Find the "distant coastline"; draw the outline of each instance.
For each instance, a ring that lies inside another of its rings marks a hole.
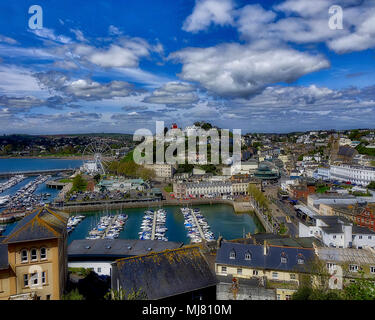
[[[91,159],[89,157],[75,156],[56,156],[50,155],[52,156],[0,156],[0,159],[46,159],[46,160],[50,159],[61,160],[87,160]]]

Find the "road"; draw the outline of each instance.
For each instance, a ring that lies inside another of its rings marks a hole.
[[[279,200],[277,195],[279,186],[277,185],[272,185],[264,187],[266,197],[269,199],[273,217],[280,223],[284,223],[288,230],[288,234],[293,237],[298,236],[298,222],[296,218],[295,212],[292,206],[283,202],[283,201]],[[290,223],[286,221],[286,216],[289,216],[290,220]]]

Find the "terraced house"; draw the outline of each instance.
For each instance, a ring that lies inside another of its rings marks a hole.
[[[9,235],[0,239],[0,300],[20,300],[29,299],[56,300],[60,299],[63,293],[67,275],[67,238],[66,225],[69,214],[58,211],[53,211],[46,207],[33,212],[21,220],[17,224]]]
[[[309,263],[315,256],[313,248],[288,247],[269,245],[265,240],[264,245],[252,244],[247,244],[223,241],[220,246],[217,252],[215,267],[215,271],[220,281],[217,287],[217,299],[236,299],[251,300],[266,299],[289,300],[294,292],[298,289],[301,275],[309,273]],[[228,295],[228,291],[234,293],[234,295]]]

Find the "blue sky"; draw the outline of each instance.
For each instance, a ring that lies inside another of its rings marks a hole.
[[[174,122],[183,127],[197,121],[204,120],[227,129],[239,128],[244,132],[285,132],[305,130],[362,128],[373,127],[375,116],[375,2],[370,0],[292,0],[270,1],[210,0],[120,0],[9,1],[0,1],[0,133],[19,133],[42,134],[96,132],[115,132],[132,133],[141,127],[155,131],[155,120],[164,121],[167,126]],[[343,29],[329,29],[329,7],[339,4],[343,13]],[[38,4],[43,10],[42,29],[29,29],[29,6]]]

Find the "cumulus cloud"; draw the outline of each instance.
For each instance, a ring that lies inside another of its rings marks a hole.
[[[164,85],[153,92],[152,95],[146,97],[142,102],[150,103],[172,105],[188,105],[197,102],[199,99],[195,92],[196,88],[190,84],[181,82],[177,82],[173,81],[174,82],[169,82]]]
[[[297,51],[293,49],[285,47],[274,48],[268,43],[257,43],[249,45],[244,45],[232,43],[206,48],[187,48],[170,55],[170,58],[182,63],[183,65],[181,74],[181,78],[187,81],[194,81],[200,83],[201,86],[214,93],[225,96],[234,97],[239,96],[248,97],[263,90],[267,85],[280,82],[285,82],[290,83],[296,80],[303,75],[329,67],[329,63],[322,55],[313,55]]]
[[[71,80],[65,73],[54,71],[47,71],[49,72],[36,73],[35,76],[38,80],[41,86],[48,89],[52,92],[59,92],[76,100],[80,100],[93,101],[105,99],[111,99],[117,97],[126,97],[136,92],[132,85],[123,81],[116,81],[116,80],[106,83],[101,83],[88,79],[83,79]]]
[[[112,44],[106,49],[100,49],[87,45],[77,45],[74,49],[75,54],[80,58],[101,67],[129,67],[134,68],[138,66],[139,60],[140,58],[148,56],[150,53],[151,47],[145,40],[138,38],[123,38],[117,44]]]
[[[232,0],[196,0],[195,6],[192,14],[188,16],[183,25],[183,30],[190,32],[197,32],[206,29],[212,23],[220,25],[229,25],[233,23],[233,19],[234,3]]]
[[[244,40],[251,41],[262,39],[266,39],[278,42],[311,43],[323,42],[332,50],[340,54],[355,51],[360,51],[375,47],[375,1],[343,0],[338,3],[334,0],[287,0],[279,3],[272,8],[266,10],[259,4],[247,5],[237,9],[234,8],[232,1],[203,0],[197,2],[193,12],[184,23],[183,30],[194,32],[208,28],[211,24],[222,25],[229,24],[236,27]],[[329,28],[328,23],[330,17],[329,8],[333,5],[339,5],[343,8],[344,17],[343,21],[344,29],[333,30]],[[217,14],[211,12],[215,2],[220,2],[217,6]]]
[[[10,112],[22,112],[29,111],[32,107],[39,106],[44,104],[44,101],[35,97],[31,96],[17,97],[3,95],[1,96],[0,97],[0,107],[3,107]]]

